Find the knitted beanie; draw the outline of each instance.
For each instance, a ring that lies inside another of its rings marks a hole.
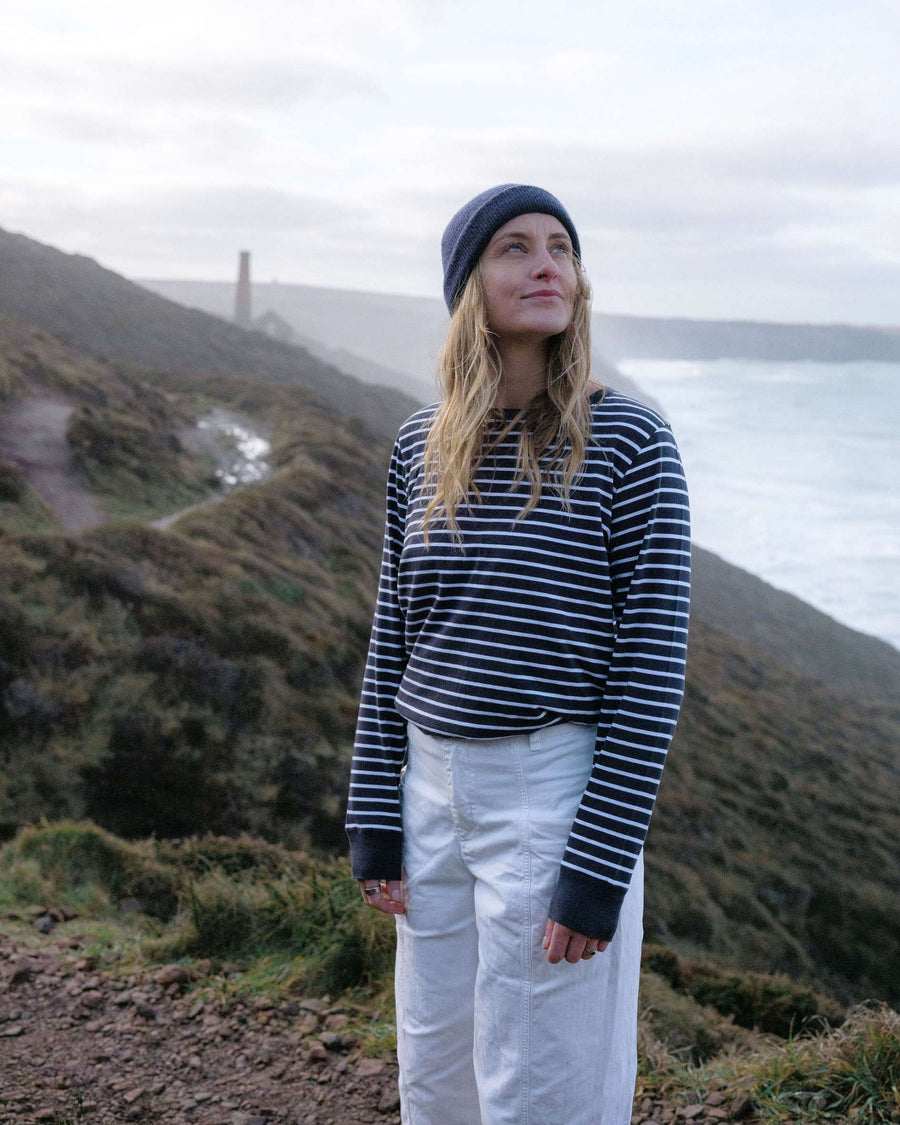
[[[448,308],[452,310],[480,256],[498,229],[519,214],[538,213],[553,215],[563,224],[571,237],[575,255],[580,258],[580,243],[573,223],[568,213],[558,199],[550,193],[538,187],[518,184],[503,184],[484,191],[465,204],[451,219],[442,236],[442,257],[444,276],[443,291]]]

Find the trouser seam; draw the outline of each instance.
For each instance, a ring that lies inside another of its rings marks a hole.
[[[524,878],[522,942],[523,977],[524,983],[522,1003],[521,1054],[521,1090],[522,1102],[520,1119],[522,1125],[528,1125],[530,1092],[529,1082],[530,1066],[530,1040],[533,979],[531,950],[532,936],[532,862],[530,810],[526,770],[522,761],[522,752],[520,748],[517,758],[524,815],[524,829],[522,842]],[[524,742],[526,750],[530,747],[530,738],[526,735]]]

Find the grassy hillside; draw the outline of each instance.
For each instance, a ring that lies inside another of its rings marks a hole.
[[[882,640],[844,626],[792,594],[776,588],[695,544],[692,553],[692,616],[750,644],[774,662],[825,685],[836,695],[863,700],[900,700],[900,651]]]
[[[645,924],[648,936],[689,952],[713,951],[742,966],[824,981],[846,1001],[872,995],[900,1002],[900,871],[897,842],[900,837],[900,781],[896,753],[900,740],[900,706],[895,702],[865,704],[836,696],[822,685],[776,665],[765,653],[694,618],[691,628],[687,690],[647,847],[649,893]]]
[[[110,434],[144,432],[148,448],[164,448],[172,427],[212,402],[260,420],[272,433],[273,476],[187,514],[166,532],[133,517],[74,536],[60,532],[24,486],[7,490],[0,539],[0,832],[5,838],[41,817],[88,817],[126,838],[245,832],[324,855],[343,851],[342,804],[380,552],[386,444],[361,439],[356,422],[339,418],[311,392],[297,387],[227,378],[128,374],[78,357],[36,333],[3,368],[9,394],[21,393],[25,378],[15,356],[34,353],[26,385],[89,398],[123,420]],[[698,617],[693,620],[686,699],[648,846],[647,935],[689,955],[709,953],[749,970],[786,972],[799,981],[823,983],[844,1002],[870,996],[896,1000],[899,924],[896,849],[900,828],[900,785],[895,760],[900,723],[897,704],[857,702],[778,664],[770,655]],[[118,441],[102,449],[102,471],[123,482],[132,446]],[[147,457],[141,484],[152,493],[171,485],[172,464]],[[90,442],[81,451],[86,473],[100,473],[100,459]],[[186,486],[196,468],[188,457],[181,472]],[[136,511],[146,498],[132,493]]]
[[[80,404],[70,420],[70,436],[79,441],[91,425],[106,441],[81,440],[78,448],[87,479],[116,489],[120,509],[131,505],[136,517],[113,522],[76,537],[61,533],[19,473],[5,466],[0,545],[0,780],[2,832],[44,814],[90,813],[121,832],[178,834],[210,827],[220,831],[252,830],[289,840],[339,846],[343,773],[370,616],[370,602],[381,533],[379,524],[387,446],[361,440],[353,420],[342,421],[305,388],[212,377],[132,376],[76,355],[38,332],[6,350],[5,398],[52,389]],[[145,525],[148,502],[190,500],[208,467],[169,447],[173,430],[212,402],[261,420],[271,431],[273,477],[187,514],[168,532]],[[131,477],[135,434],[144,452],[140,476]]]
[[[0,413],[7,412],[18,402],[45,396],[72,406],[65,433],[79,480],[111,515],[123,513],[150,518],[216,494],[220,490],[211,478],[213,466],[208,460],[192,455],[179,438],[179,433],[196,422],[201,399],[175,398],[154,387],[152,379],[144,373],[112,365],[68,349],[58,338],[0,313]],[[2,470],[7,492],[0,491],[0,523],[5,530],[49,529],[54,523],[18,469],[7,463]],[[0,453],[4,427],[0,423]]]
[[[316,391],[338,416],[355,417],[375,435],[390,436],[419,403],[398,391],[366,384],[315,358],[302,348],[282,344],[261,333],[247,331],[195,310],[188,310],[146,290],[81,255],[69,255],[20,235],[0,229],[0,311],[53,333],[76,350],[115,363],[133,364],[160,371],[205,375],[226,374],[305,387]]]

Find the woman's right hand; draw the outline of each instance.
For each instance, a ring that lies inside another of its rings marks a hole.
[[[401,914],[406,912],[405,897],[405,889],[402,881],[394,881],[373,879],[358,880],[363,900],[371,907],[388,914]]]

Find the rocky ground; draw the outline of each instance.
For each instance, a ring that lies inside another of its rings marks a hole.
[[[372,1014],[325,996],[280,1001],[235,999],[215,984],[240,974],[237,964],[200,962],[190,970],[177,966],[123,969],[116,949],[92,955],[72,913],[55,907],[49,913],[36,906],[29,917],[8,912],[0,921],[0,1122],[108,1125],[131,1122],[177,1125],[390,1125],[400,1122],[395,1056],[370,1057],[358,1045]],[[638,1087],[632,1125],[660,1125],[753,1120],[755,1107],[747,1098],[714,1086],[703,1098],[661,1102]]]
[[[379,1121],[389,1125],[400,1122],[395,1061],[362,1056],[350,1026],[361,1013],[323,997],[273,1002],[218,1001],[201,996],[194,985],[214,968],[203,962],[191,974],[176,965],[123,973],[116,970],[117,953],[86,957],[84,936],[66,924],[36,949],[23,920],[6,916],[0,932],[0,1122],[92,1123],[148,1122],[177,1125],[361,1125]],[[216,965],[218,976],[238,972],[237,966]]]

